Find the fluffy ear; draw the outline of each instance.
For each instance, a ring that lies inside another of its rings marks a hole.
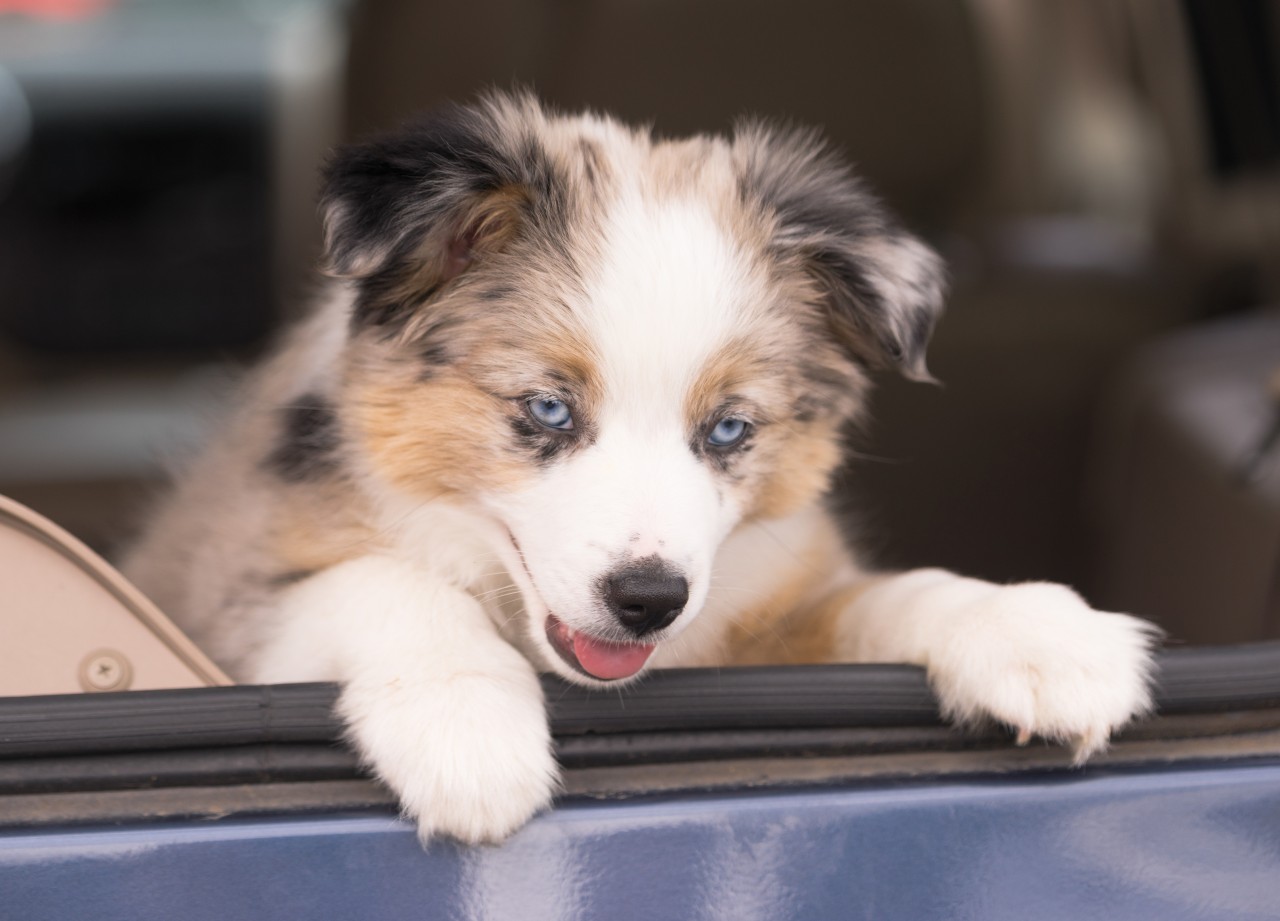
[[[357,280],[361,294],[357,304],[357,320],[377,325],[389,324],[466,270],[480,258],[555,210],[544,201],[556,185],[549,180],[550,164],[536,137],[543,113],[531,97],[495,95],[472,107],[451,106],[424,115],[388,135],[337,150],[324,171],[321,205],[325,224],[325,263],[330,274]]]
[[[834,333],[853,354],[872,365],[894,367],[911,379],[932,381],[925,364],[926,345],[942,309],[946,276],[941,259],[925,244],[898,227],[877,199],[864,188],[845,164],[832,154],[815,131],[775,130],[758,123],[740,124],[735,138],[743,195],[763,206],[777,220],[772,243],[781,259],[799,262],[821,291]]]

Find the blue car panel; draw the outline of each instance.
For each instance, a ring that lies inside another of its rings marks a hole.
[[[907,921],[1123,918],[1162,921],[1280,918],[1280,757],[1242,763],[1121,770],[1096,769],[949,781],[860,783],[814,789],[640,797],[617,801],[574,800],[539,818],[501,847],[467,848],[436,841],[424,853],[409,825],[386,814],[348,814],[5,831],[0,834],[0,917],[6,921],[121,921],[308,918],[409,919],[812,919],[887,918]]]

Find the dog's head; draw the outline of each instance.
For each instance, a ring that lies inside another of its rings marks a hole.
[[[411,497],[465,504],[498,525],[500,548],[521,591],[529,643],[563,676],[586,682],[622,679],[640,672],[655,644],[678,634],[704,604],[719,543],[743,521],[784,515],[821,496],[840,458],[842,432],[863,406],[868,367],[890,366],[925,379],[924,350],[943,298],[941,263],[927,247],[901,230],[814,134],[744,123],[733,136],[664,141],[601,117],[551,115],[530,98],[501,95],[427,117],[388,137],[339,152],[328,168],[324,198],[329,269],[353,285],[352,341],[344,385],[367,468],[388,487]]]

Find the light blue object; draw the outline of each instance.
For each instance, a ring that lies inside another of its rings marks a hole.
[[[1228,766],[1107,772],[1103,769],[960,781],[862,785],[804,791],[651,797],[611,802],[574,801],[536,820],[502,847],[470,849],[438,842],[424,853],[408,825],[389,816],[366,815],[140,824],[129,827],[0,832],[0,917],[7,921],[174,921],[288,919],[591,919],[665,921],[672,919],[830,919],[1080,921],[1084,919],[1259,919],[1280,917],[1280,758]]]

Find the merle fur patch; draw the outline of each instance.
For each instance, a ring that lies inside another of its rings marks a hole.
[[[753,122],[740,125],[735,142],[741,149],[739,193],[745,202],[754,202],[773,214],[777,224],[772,248],[780,258],[799,258],[824,294],[834,333],[856,356],[873,365],[889,365],[916,379],[930,379],[923,360],[928,341],[943,304],[945,276],[941,260],[925,245],[898,226],[880,202],[812,132],[774,129]]]
[[[286,482],[303,482],[323,478],[335,472],[339,465],[337,453],[341,441],[336,412],[329,400],[309,393],[281,411],[282,425],[277,443],[266,460],[266,467]]]
[[[564,239],[569,213],[566,182],[528,122],[512,137],[509,108],[529,105],[528,101],[495,98],[474,107],[447,106],[409,123],[393,134],[341,149],[326,167],[322,202],[326,217],[326,251],[331,272],[356,279],[358,295],[352,322],[357,326],[397,330],[416,308],[431,298],[448,278],[429,269],[458,235],[468,232],[461,224],[484,197],[506,192],[519,206],[519,234],[568,259],[569,248]]]

